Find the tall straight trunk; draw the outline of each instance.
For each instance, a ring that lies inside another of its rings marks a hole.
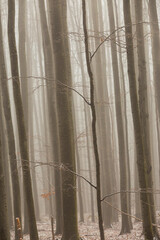
[[[123,0],[124,19],[125,25],[126,46],[127,50],[127,61],[128,67],[129,85],[131,101],[131,106],[133,118],[134,129],[136,145],[137,157],[137,163],[140,189],[144,190],[140,192],[141,204],[142,211],[143,223],[144,234],[146,239],[153,239],[153,232],[151,214],[148,200],[148,196],[146,192],[148,186],[147,183],[147,176],[146,161],[144,151],[144,141],[142,133],[142,128],[140,118],[139,107],[137,90],[136,83],[135,65],[134,60],[133,41],[131,16],[130,11],[130,2],[127,0]]]
[[[77,140],[78,142],[77,136],[76,121],[75,117],[76,119],[75,112],[76,114],[74,103],[73,104],[73,119],[75,128],[74,129],[75,133],[74,134],[75,138],[76,154],[76,165],[77,171],[75,171],[79,174],[81,174],[81,169],[80,156],[78,146]],[[80,222],[84,222],[84,215],[83,204],[82,191],[82,187],[81,180],[79,177],[77,180],[78,192],[79,208],[79,215],[80,219],[79,220]]]
[[[0,121],[1,123],[0,128],[1,134],[2,152],[2,156],[4,169],[5,181],[6,191],[7,199],[8,217],[9,228],[11,229],[13,226],[13,222],[14,216],[13,218],[12,203],[11,185],[10,177],[10,173],[9,160],[8,155],[9,157],[8,150],[7,137],[5,133],[6,133],[6,126],[4,117],[4,113],[2,103],[0,100],[0,113],[1,111],[0,117]]]
[[[24,111],[25,119],[26,129],[28,129],[28,91],[28,79],[26,78],[27,76],[27,68],[26,49],[26,24],[26,1],[19,1],[19,17],[18,21],[19,37],[19,63],[20,71],[21,83],[22,99]]]
[[[158,108],[158,115],[160,119],[160,91],[159,93],[160,85],[159,77],[160,75],[160,35],[158,19],[158,15],[157,10],[156,0],[149,0],[148,5],[149,3],[149,14],[150,20],[151,36],[152,50],[153,68],[153,74],[155,86],[156,100],[156,101]]]
[[[120,176],[120,191],[123,192],[127,190],[128,188],[127,168],[126,155],[126,154],[125,133],[123,121],[122,110],[120,84],[119,68],[118,64],[117,49],[115,42],[116,36],[114,32],[115,30],[115,22],[113,8],[113,1],[111,0],[107,0],[108,6],[109,19],[110,27],[110,33],[113,33],[112,36],[113,40],[111,40],[111,47],[112,65],[113,69],[114,85],[115,100],[116,114],[117,125],[118,135],[119,155]],[[129,219],[128,215],[124,214],[122,214],[122,223],[121,234],[130,232],[130,226]],[[129,208],[128,195],[125,193],[121,193],[121,210],[126,213],[128,213]]]
[[[91,158],[90,147],[89,134],[91,131],[91,124],[90,107],[89,109],[85,102],[84,101],[84,115],[86,130],[87,151],[87,155],[89,171],[89,180],[91,183],[93,179],[91,169]],[[84,65],[83,62],[82,54],[80,54],[79,61],[80,61],[81,69],[82,78],[83,90],[83,96],[87,96],[87,92],[86,87],[85,87],[87,83],[85,79]],[[91,210],[91,216],[92,222],[95,222],[94,202],[94,196],[93,192],[94,190],[92,186],[90,186],[90,192],[91,200],[90,204]],[[82,52],[82,50],[83,49],[79,48],[79,52]]]
[[[20,81],[21,82],[20,87],[21,85],[22,100],[24,112],[24,117],[26,130],[27,136],[28,134],[28,79],[26,78],[27,76],[27,69],[26,50],[26,24],[25,26],[26,20],[26,1],[19,1],[19,16],[18,20],[19,38],[19,46],[18,44],[19,52],[19,74],[21,78]],[[24,233],[27,234],[29,233],[28,214],[27,213],[26,202],[25,193],[24,196],[24,202],[23,200],[24,206]]]
[[[128,126],[127,109],[127,99],[126,95],[125,78],[123,62],[122,53],[122,49],[120,45],[118,45],[119,60],[119,64],[122,81],[121,88],[122,88],[123,98],[124,103],[123,104],[123,114],[124,112],[123,120],[125,135],[126,153],[126,158],[128,174],[128,190],[132,189],[131,188],[131,174],[130,163],[129,146],[129,135]],[[114,0],[115,6],[115,15],[117,29],[119,26],[118,10],[117,7],[116,0]],[[131,194],[128,194],[129,206],[129,211],[128,209],[130,216],[131,214]],[[131,217],[129,217],[130,227],[132,230],[133,228]],[[117,38],[119,43],[120,43],[120,35],[118,30],[117,34]]]
[[[19,73],[18,62],[16,45],[15,32],[15,0],[9,0],[8,3],[8,30],[9,48],[10,52],[11,70],[13,81],[13,92],[16,112],[18,131],[20,149],[23,174],[24,188],[25,194],[28,213],[29,222],[30,236],[31,240],[38,240],[38,234],[37,230],[35,214],[33,198],[31,180],[29,164],[28,143],[27,138],[24,119],[24,115],[21,94],[20,90]]]
[[[51,41],[48,28],[46,15],[45,10],[45,6],[43,1],[39,1],[40,16],[42,31],[43,49],[44,53],[45,65],[45,76],[48,78],[47,95],[48,110],[49,116],[49,122],[50,136],[52,147],[52,151],[53,161],[56,166],[57,164],[57,166],[54,170],[55,191],[56,223],[56,234],[61,234],[62,232],[62,218],[63,212],[62,205],[61,184],[61,172],[59,168],[58,169],[58,165],[60,165],[60,151],[58,143],[59,143],[58,120],[56,107],[57,103],[56,98],[56,85],[53,79],[54,79],[55,75],[53,72],[53,57]]]
[[[38,198],[38,194],[37,179],[36,175],[35,160],[36,160],[35,157],[34,140],[34,116],[33,112],[34,108],[33,109],[34,104],[33,101],[33,97],[31,96],[29,100],[29,104],[30,106],[28,114],[29,114],[29,138],[30,136],[29,143],[29,149],[30,153],[31,167],[32,170],[31,171],[32,180],[33,188],[33,192],[35,208],[36,220],[40,221],[40,208]]]
[[[153,191],[152,169],[151,152],[150,136],[149,115],[148,105],[147,80],[146,60],[145,53],[144,31],[142,23],[143,19],[142,0],[135,0],[135,9],[136,17],[137,25],[136,23],[137,37],[137,49],[138,59],[139,79],[138,78],[139,86],[139,101],[140,117],[142,129],[142,133],[144,145],[144,154],[146,162],[148,187],[150,191]],[[152,218],[152,223],[156,224],[155,214],[155,210],[153,192],[148,194],[150,210]],[[157,229],[155,226],[153,228],[154,234],[157,238],[158,233]]]
[[[101,196],[101,191],[100,172],[100,162],[98,148],[97,140],[96,125],[96,112],[95,105],[94,86],[94,81],[93,74],[91,69],[89,53],[88,34],[87,28],[86,9],[86,1],[84,0],[82,0],[83,21],[83,26],[85,42],[85,53],[86,57],[87,71],[89,76],[90,82],[90,99],[91,103],[90,104],[92,116],[92,124],[93,144],[95,158],[96,166],[96,174],[97,190],[96,188],[97,194],[97,199],[98,217],[99,227],[101,240],[103,240],[105,239],[104,232],[102,215]]]
[[[6,124],[7,136],[8,145],[9,153],[9,157],[11,172],[12,183],[13,197],[14,218],[15,228],[15,239],[17,240],[18,237],[17,232],[16,221],[16,217],[18,217],[21,221],[21,207],[20,192],[20,188],[18,172],[17,165],[16,156],[15,141],[13,127],[11,113],[9,94],[7,83],[7,78],[5,62],[4,55],[4,51],[2,35],[2,31],[1,16],[0,17],[0,65],[1,69],[0,73],[1,81],[1,89],[3,105],[5,120]]]
[[[6,196],[6,189],[5,182],[4,169],[2,156],[2,152],[1,137],[0,139],[0,239],[3,240],[10,240],[9,226],[8,221],[7,201]]]
[[[55,75],[58,82],[57,91],[57,104],[58,112],[60,144],[60,150],[61,162],[64,166],[64,169],[62,169],[62,188],[63,222],[63,234],[62,238],[65,240],[72,239],[79,239],[78,229],[77,222],[77,211],[76,186],[76,180],[74,175],[69,171],[65,168],[75,172],[75,155],[73,131],[72,106],[72,95],[69,89],[62,86],[67,85],[71,85],[71,73],[70,58],[67,51],[68,47],[68,43],[65,34],[67,34],[67,27],[64,23],[64,21],[67,21],[66,15],[67,11],[66,6],[66,1],[63,1],[63,4],[57,0],[49,0],[50,14],[50,18],[53,48],[55,67]]]

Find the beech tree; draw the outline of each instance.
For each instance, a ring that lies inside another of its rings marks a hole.
[[[0,16],[0,66],[1,72],[0,70],[1,84],[1,90],[3,105],[4,114],[5,118],[7,134],[7,138],[9,153],[9,158],[11,170],[12,184],[13,193],[14,213],[15,234],[15,239],[17,240],[18,238],[16,223],[16,218],[19,218],[21,221],[21,210],[20,193],[20,189],[18,171],[16,159],[15,139],[14,137],[13,126],[12,122],[11,111],[9,95],[7,83],[7,77],[5,61],[4,54],[4,45],[2,35],[2,34],[1,13]]]
[[[24,188],[26,200],[28,215],[29,222],[30,238],[36,240],[38,239],[38,234],[36,224],[35,214],[34,207],[32,190],[29,163],[28,145],[26,131],[25,127],[24,114],[21,95],[20,88],[19,75],[19,71],[17,53],[16,45],[15,32],[15,2],[15,0],[8,1],[8,34],[9,46],[10,54],[11,68],[13,83],[13,89],[14,99],[16,111],[17,122],[19,138],[20,149],[21,155],[21,159],[23,172],[23,176]]]
[[[146,239],[153,239],[154,235],[153,234],[152,220],[151,215],[150,208],[148,200],[148,197],[146,193],[148,187],[147,178],[146,160],[145,156],[144,147],[144,136],[142,130],[142,125],[140,117],[140,111],[138,101],[137,89],[136,84],[135,63],[134,64],[133,42],[132,25],[130,11],[130,4],[127,0],[123,0],[124,19],[125,25],[126,42],[128,66],[129,85],[130,89],[131,104],[133,117],[134,129],[136,143],[137,157],[137,162],[140,188],[144,190],[140,192],[141,204],[143,221],[143,225],[144,233]]]
[[[76,188],[76,180],[74,175],[69,171],[76,171],[75,164],[75,153],[73,137],[74,132],[73,131],[72,105],[72,92],[65,86],[69,86],[71,84],[71,80],[70,59],[67,51],[68,47],[68,39],[64,37],[67,32],[67,26],[63,23],[67,21],[66,2],[65,0],[62,5],[58,0],[49,1],[51,30],[52,37],[53,51],[54,60],[55,66],[55,74],[57,89],[57,108],[59,124],[60,155],[62,166],[62,195],[63,217],[63,234],[62,239],[79,239],[78,229],[77,222],[77,204],[75,186]],[[63,15],[64,21],[61,20]],[[72,208],[69,207],[72,206]]]

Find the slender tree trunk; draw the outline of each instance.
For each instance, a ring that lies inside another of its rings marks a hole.
[[[101,168],[102,174],[101,173],[102,185],[102,195],[105,195],[111,192],[112,187],[111,174],[111,151],[109,138],[110,132],[109,128],[110,124],[110,119],[108,118],[109,108],[106,109],[105,101],[109,100],[108,99],[108,92],[105,75],[106,75],[105,66],[106,61],[103,55],[103,51],[101,48],[97,53],[93,62],[93,74],[98,81],[95,81],[94,86],[95,84],[95,100],[96,104],[95,105],[96,109],[97,121],[97,128],[98,148],[103,150],[99,151]],[[93,28],[96,34],[104,29],[102,17],[102,10],[100,1],[92,1],[94,2],[88,6],[92,9],[92,16],[91,16],[93,23]],[[102,206],[103,217],[104,227],[109,228],[111,227],[112,215],[112,208],[105,201]],[[96,47],[99,43],[99,38],[95,38],[94,44]],[[109,203],[112,203],[112,198],[108,199]],[[94,15],[98,8],[98,14]]]
[[[92,125],[93,143],[94,150],[96,165],[96,172],[97,190],[97,201],[98,215],[99,227],[101,240],[105,240],[103,225],[102,213],[101,202],[101,193],[100,174],[100,161],[99,157],[97,140],[96,125],[96,114],[94,98],[94,81],[93,74],[91,69],[89,53],[88,36],[87,28],[86,11],[86,4],[85,0],[82,0],[83,21],[83,25],[85,41],[85,47],[86,59],[87,69],[90,80],[90,96],[91,102],[90,107],[91,105],[92,119]]]
[[[18,44],[19,50],[19,74],[21,78],[20,81],[21,82],[20,87],[21,85],[22,100],[24,112],[24,116],[25,122],[26,132],[28,136],[28,79],[26,78],[27,76],[27,69],[26,50],[26,24],[25,26],[26,20],[26,1],[20,1],[19,4],[19,16],[18,20],[19,38],[19,46]],[[26,202],[25,193],[24,196],[24,202],[23,200],[24,206],[24,233],[26,234],[30,233],[29,232],[28,215],[26,206]],[[29,150],[29,146],[27,146],[28,148]]]
[[[89,179],[91,183],[93,179],[93,178],[91,170],[91,159],[90,146],[89,135],[91,131],[91,123],[90,125],[91,120],[90,113],[90,109],[88,105],[84,102],[84,115],[86,128],[86,132],[87,150],[88,165],[89,169]],[[87,96],[87,92],[86,87],[87,83],[85,79],[85,76],[83,62],[82,54],[80,54],[80,61],[82,77],[83,91],[83,96]],[[90,204],[91,208],[91,214],[92,222],[95,222],[94,202],[94,196],[93,192],[94,190],[92,186],[90,186],[90,192],[91,200]],[[80,47],[80,52],[82,52],[82,50]]]
[[[38,240],[38,235],[35,215],[33,198],[31,180],[29,164],[28,143],[27,138],[24,119],[24,115],[20,90],[20,89],[18,62],[16,45],[15,32],[15,1],[13,0],[9,0],[8,3],[8,29],[9,49],[10,51],[11,69],[13,81],[13,92],[16,111],[19,139],[20,149],[22,161],[23,178],[26,201],[28,213],[29,222],[30,236],[31,240]]]

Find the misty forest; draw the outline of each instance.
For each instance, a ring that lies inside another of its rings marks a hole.
[[[98,240],[135,239],[156,240],[160,239],[160,0],[154,0],[7,0],[0,0],[0,240]]]

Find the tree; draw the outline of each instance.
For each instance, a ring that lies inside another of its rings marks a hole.
[[[136,144],[137,158],[137,162],[139,179],[139,183],[140,187],[143,191],[140,192],[141,206],[142,211],[143,223],[144,235],[146,239],[153,239],[153,231],[151,218],[151,214],[148,200],[148,196],[146,192],[148,187],[147,180],[147,176],[146,161],[144,151],[144,142],[140,117],[140,116],[137,91],[136,82],[135,66],[134,59],[132,31],[132,26],[130,10],[130,2],[127,0],[123,0],[123,9],[124,13],[125,31],[126,45],[127,53],[127,61],[128,69],[129,85],[131,102],[131,106],[133,118],[134,130]]]
[[[18,172],[17,165],[16,157],[15,142],[11,113],[11,111],[9,95],[7,83],[7,76],[5,63],[4,54],[4,45],[2,37],[2,31],[1,14],[0,17],[0,64],[1,72],[0,70],[1,86],[1,90],[3,106],[4,113],[6,125],[7,134],[7,138],[9,153],[9,158],[11,170],[12,183],[13,197],[14,214],[15,232],[15,239],[17,240],[18,239],[16,223],[16,219],[17,217],[21,220],[21,210],[20,193],[20,189]]]
[[[53,79],[55,75],[53,69],[54,65],[53,60],[52,46],[47,21],[45,10],[45,6],[43,1],[39,1],[40,18],[41,22],[42,33],[43,47],[44,55],[45,75],[48,80],[47,91],[47,98],[49,117],[49,122],[50,136],[52,147],[52,151],[53,161],[56,166],[60,165],[60,152],[59,143],[58,138],[59,140],[58,123],[57,111],[56,106],[57,106],[56,95],[56,84],[54,80]],[[55,192],[56,216],[56,234],[61,234],[62,232],[62,217],[63,211],[62,206],[61,185],[61,174],[60,169],[54,167]]]
[[[16,45],[15,32],[15,1],[13,0],[9,0],[8,3],[8,32],[9,48],[10,52],[11,70],[13,82],[13,92],[16,112],[18,131],[19,140],[21,157],[23,176],[24,188],[27,206],[28,213],[29,223],[30,236],[31,240],[38,240],[38,235],[36,223],[34,207],[32,190],[29,163],[28,144],[26,132],[24,119],[24,115],[22,101],[20,89],[19,74],[18,62]]]
[[[76,172],[75,163],[75,150],[73,132],[72,106],[72,95],[70,91],[66,86],[70,86],[71,82],[71,75],[70,58],[68,54],[68,39],[66,38],[67,30],[67,26],[63,23],[67,21],[66,1],[63,1],[63,4],[57,0],[50,0],[49,2],[51,30],[53,47],[53,53],[55,65],[55,75],[57,87],[57,105],[59,125],[60,147],[60,152],[61,162],[65,168],[62,171],[62,194],[63,216],[63,234],[62,239],[66,240],[71,239],[79,240],[77,221],[77,210],[76,189],[75,191],[76,184],[76,180],[74,175],[69,170]]]
[[[152,170],[151,153],[150,136],[149,115],[148,105],[147,80],[146,60],[145,53],[145,46],[144,37],[143,22],[142,1],[143,0],[135,0],[136,25],[137,35],[137,45],[138,63],[139,75],[138,79],[139,87],[139,107],[141,124],[142,132],[143,139],[144,155],[146,162],[147,177],[148,183],[148,187],[152,192],[153,190]],[[156,224],[155,213],[154,200],[153,193],[149,193],[148,196],[149,205],[152,218],[152,223]],[[157,238],[158,232],[156,227],[154,226],[153,228],[154,234]]]
[[[10,240],[9,228],[8,221],[7,203],[6,196],[6,192],[5,183],[4,178],[5,180],[4,173],[4,168],[3,164],[1,144],[1,139],[0,141],[0,204],[1,202],[0,207],[0,239],[3,240]]]
[[[112,35],[113,40],[111,40],[111,49],[112,63],[113,69],[114,85],[115,99],[116,115],[117,125],[118,135],[119,155],[120,175],[120,189],[122,193],[121,194],[121,210],[126,213],[128,212],[129,207],[128,196],[124,191],[128,188],[127,169],[126,154],[125,133],[123,121],[122,110],[121,96],[120,83],[119,68],[118,64],[117,49],[116,45],[114,41],[116,39],[115,28],[115,23],[113,7],[113,1],[111,0],[107,0],[108,6],[109,19],[110,27],[110,32]],[[122,223],[121,234],[130,232],[130,228],[129,219],[128,215],[122,213]]]
[[[86,16],[86,1],[84,0],[82,0],[83,26],[84,33],[85,49],[86,61],[87,67],[87,71],[89,76],[90,82],[90,99],[91,103],[90,104],[92,116],[92,125],[93,145],[94,151],[96,166],[96,180],[97,184],[96,188],[97,194],[97,201],[98,217],[99,227],[101,240],[105,240],[103,225],[102,211],[101,200],[101,192],[100,173],[100,162],[98,148],[97,140],[96,125],[96,112],[95,105],[94,86],[94,81],[93,74],[91,69],[90,60],[89,50],[88,39],[87,25]]]

